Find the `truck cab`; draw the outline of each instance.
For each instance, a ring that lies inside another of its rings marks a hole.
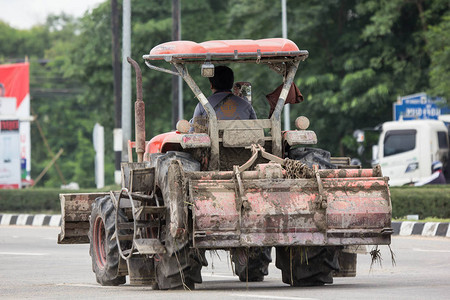
[[[377,161],[380,165],[384,174],[390,177],[389,185],[394,186],[399,186],[416,182],[422,179],[426,178],[432,174],[431,165],[434,161],[439,161],[443,163],[444,167],[448,164],[449,154],[449,145],[448,130],[443,122],[435,120],[413,120],[409,121],[395,121],[383,123],[382,131],[379,139]]]

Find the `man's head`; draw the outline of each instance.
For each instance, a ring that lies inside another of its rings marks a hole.
[[[211,84],[211,88],[217,90],[231,90],[233,86],[234,80],[234,76],[233,72],[229,67],[223,66],[216,66],[214,72],[214,77],[210,77],[209,80]]]
[[[434,161],[432,164],[432,172],[435,172],[439,170],[442,170],[443,166],[443,164],[439,161]]]

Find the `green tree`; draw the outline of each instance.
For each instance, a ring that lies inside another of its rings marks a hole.
[[[331,151],[333,155],[357,156],[357,144],[353,137],[353,130],[368,128],[392,119],[392,104],[398,96],[424,91],[433,95],[449,97],[450,59],[449,41],[450,5],[447,0],[363,0],[298,1],[287,0],[288,36],[302,49],[309,50],[309,58],[301,64],[295,80],[305,97],[304,103],[291,106],[291,120],[300,115],[307,115],[311,121],[311,129],[318,133],[320,147]],[[64,153],[58,162],[67,181],[78,181],[84,187],[94,186],[94,160],[92,148],[92,130],[96,121],[105,127],[106,157],[106,184],[113,183],[114,156],[112,146],[114,118],[110,1],[106,2],[77,20],[64,15],[49,17],[46,23],[28,30],[18,30],[0,22],[0,62],[11,62],[29,56],[31,64],[31,104],[54,153],[63,147]],[[182,39],[198,42],[215,39],[255,39],[281,37],[281,1],[265,0],[231,0],[221,1],[207,0],[203,1],[185,1],[181,3]],[[171,40],[171,2],[160,0],[133,0],[132,5],[132,57],[144,67],[142,56],[155,46]],[[143,67],[143,82],[147,122],[147,137],[170,130],[171,110],[171,75],[153,71]],[[266,117],[268,112],[265,96],[281,84],[282,78],[267,68],[246,64],[234,66],[236,80],[253,82],[253,104],[259,117]],[[32,126],[32,173],[34,178],[51,159],[36,128]],[[189,88],[184,85],[185,118],[189,119],[197,102]],[[200,76],[198,66],[190,66],[190,72],[205,93],[209,93],[208,81]],[[42,185],[58,186],[61,182],[53,167],[42,180]],[[376,137],[370,136],[370,144]]]

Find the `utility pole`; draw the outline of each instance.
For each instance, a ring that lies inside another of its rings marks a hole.
[[[128,140],[131,140],[131,121],[132,117],[131,112],[131,66],[127,61],[127,57],[131,56],[131,0],[123,0],[123,34],[122,57],[122,156],[122,161],[128,161],[128,154],[126,150],[128,149]],[[120,177],[119,182],[120,184]]]
[[[172,129],[175,129],[176,124],[179,120],[183,118],[183,108],[182,99],[180,96],[181,92],[180,87],[180,77],[173,74],[172,79]],[[172,40],[181,40],[181,20],[180,0],[172,0]],[[173,69],[175,72],[176,70],[174,67]]]
[[[286,4],[286,0],[281,0],[282,12],[282,37],[286,39],[287,39],[287,21]],[[285,104],[284,111],[284,129],[285,131],[290,130],[290,106],[289,104]]]
[[[120,176],[121,169],[120,165],[121,161],[121,140],[120,136],[121,135],[117,136],[121,129],[121,117],[122,113],[121,106],[122,101],[121,94],[121,76],[120,53],[119,28],[119,15],[117,5],[117,0],[111,0],[111,11],[112,19],[111,17],[112,40],[113,66],[114,88],[115,126],[114,131],[114,139],[119,139],[118,143],[114,142],[114,145],[118,144],[117,150],[114,146],[115,156],[115,177]],[[117,180],[114,181],[117,183]],[[116,175],[117,173],[120,175]]]

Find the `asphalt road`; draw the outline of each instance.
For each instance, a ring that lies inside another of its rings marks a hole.
[[[280,271],[271,263],[269,273],[264,282],[256,283],[242,283],[232,273],[229,259],[225,251],[207,254],[209,266],[203,270],[203,284],[197,285],[195,291],[152,291],[151,288],[126,285],[117,287],[103,287],[97,284],[91,269],[91,263],[87,245],[56,245],[56,238],[60,228],[0,226],[0,299],[44,298],[49,299],[103,299],[122,299],[126,298],[141,299],[226,299],[238,300],[243,299],[428,299],[449,299],[450,283],[450,238],[393,237],[392,249],[395,254],[396,266],[392,266],[390,252],[386,246],[381,247],[382,265],[377,264],[370,268],[371,259],[369,255],[358,255],[357,278],[335,278],[334,284],[320,287],[292,288],[282,283]]]

